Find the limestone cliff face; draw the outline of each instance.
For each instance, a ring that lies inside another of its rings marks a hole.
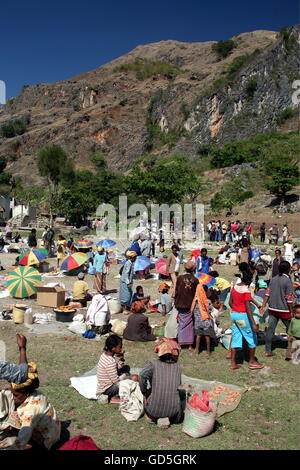
[[[39,181],[35,159],[38,150],[46,145],[60,144],[74,160],[78,168],[87,168],[91,166],[90,157],[94,151],[102,151],[110,168],[124,172],[130,168],[135,159],[150,149],[161,155],[175,150],[191,154],[196,153],[198,145],[214,143],[218,145],[234,140],[249,137],[261,132],[268,132],[277,126],[276,119],[285,108],[294,106],[291,100],[293,81],[298,78],[299,62],[299,26],[295,26],[290,30],[288,42],[273,31],[257,31],[241,34],[233,38],[237,46],[226,59],[219,60],[211,48],[213,42],[197,43],[184,43],[176,41],[163,41],[138,47],[129,53],[99,68],[66,81],[23,87],[19,95],[0,108],[0,126],[10,120],[30,115],[30,121],[24,134],[11,138],[0,138],[0,155],[5,155],[9,161],[8,168],[15,176],[25,177],[28,184]],[[173,75],[167,72],[156,73],[148,77],[138,77],[134,70],[124,66],[143,60],[149,63],[158,62],[168,64],[180,72]],[[247,55],[248,59],[229,79],[227,70],[238,57]],[[151,126],[157,128],[166,139],[151,141]],[[172,146],[168,143],[172,137]]]

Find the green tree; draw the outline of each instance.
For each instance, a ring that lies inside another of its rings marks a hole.
[[[91,161],[97,170],[98,169],[102,169],[106,167],[105,156],[102,152],[94,152],[91,156]]]
[[[66,183],[72,179],[74,174],[74,164],[68,157],[65,151],[58,145],[53,145],[53,146],[42,149],[38,152],[37,159],[37,164],[40,175],[46,178],[48,185],[47,190],[49,207],[50,217],[50,223],[52,226],[53,218],[53,209],[57,206],[58,200],[58,193],[60,186]]]
[[[154,162],[152,166],[146,170],[142,169],[138,164],[134,166],[130,174],[126,179],[126,183],[128,191],[132,191],[145,203],[152,201],[159,204],[166,203],[168,204],[179,203],[186,197],[189,201],[194,200],[200,192],[201,187],[201,183],[200,179],[191,168],[188,158],[183,155],[173,155],[169,157],[162,158]]]
[[[212,47],[212,51],[216,53],[217,53],[218,57],[220,60],[227,57],[230,53],[236,46],[236,45],[233,40],[224,40],[222,41],[217,41],[219,42],[213,44]]]
[[[214,196],[211,201],[211,207],[213,211],[217,212],[222,210],[227,209],[231,211],[233,207],[252,197],[254,193],[247,188],[247,181],[243,181],[243,179],[236,177],[224,185],[221,191],[217,192]]]

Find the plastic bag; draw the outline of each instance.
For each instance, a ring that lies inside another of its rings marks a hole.
[[[192,397],[188,402],[191,407],[197,410],[199,410],[205,412],[213,412],[212,408],[210,407],[209,402],[208,391],[206,390],[202,390],[202,398],[196,393],[194,393]]]

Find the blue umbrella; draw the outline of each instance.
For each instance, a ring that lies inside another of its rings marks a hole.
[[[103,247],[104,249],[109,248],[117,244],[116,243],[116,242],[112,240],[108,239],[104,240],[103,240],[97,243],[99,244],[95,245],[98,247],[99,246]]]
[[[148,267],[150,266],[151,262],[149,258],[145,256],[138,256],[134,264],[134,271],[142,271]]]

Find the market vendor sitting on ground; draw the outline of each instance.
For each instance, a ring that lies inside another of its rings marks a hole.
[[[81,273],[78,274],[78,280],[74,282],[73,289],[73,300],[81,303],[82,307],[86,307],[87,305],[87,301],[90,301],[92,298],[91,294],[89,294],[88,289],[88,283],[84,280],[85,278],[85,274],[81,272]]]
[[[166,283],[164,283],[160,285],[158,290],[161,295],[160,296],[159,302],[150,306],[150,309],[157,312],[162,313],[160,314],[165,315],[167,314],[172,310],[173,306],[173,301],[171,296],[169,293],[170,286]]]
[[[27,376],[25,381],[21,383],[11,382],[11,388],[0,391],[0,448],[5,448],[11,450],[21,450],[32,447],[39,450],[49,450],[60,440],[61,427],[60,423],[56,418],[56,411],[48,401],[45,396],[38,391],[39,383],[36,364],[30,361],[27,366],[28,370]],[[23,363],[27,362],[26,351],[26,338],[19,334],[17,341],[20,351],[20,360]]]
[[[131,314],[128,318],[127,325],[123,333],[123,338],[127,340],[134,341],[140,341],[144,342],[149,341],[155,341],[156,337],[153,335],[151,325],[150,327],[148,318],[143,314],[146,310],[146,309],[142,301],[137,301],[132,304],[131,309]]]
[[[116,335],[110,335],[106,340],[104,350],[100,357],[97,368],[97,396],[100,401],[104,402],[103,397],[109,400],[113,397],[118,396],[119,392],[119,381],[129,376],[129,366],[124,365],[124,351],[122,351],[122,339]],[[118,361],[113,357],[118,356]]]
[[[171,423],[176,424],[182,422],[183,418],[183,404],[181,401],[178,388],[181,383],[181,368],[177,362],[179,357],[180,347],[176,341],[172,339],[160,338],[156,344],[154,350],[158,355],[159,359],[150,361],[143,369],[139,375],[139,384],[144,397],[145,417],[148,422],[153,423],[157,423],[159,426],[166,427]],[[148,387],[148,382],[150,385],[150,390]]]

